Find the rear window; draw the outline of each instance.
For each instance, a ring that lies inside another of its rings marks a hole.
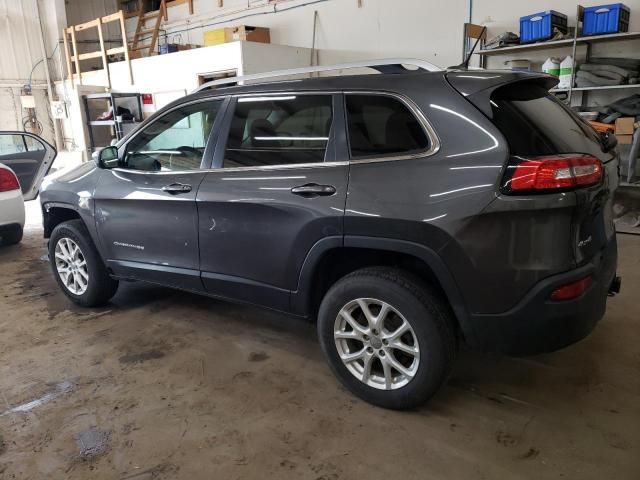
[[[602,154],[600,139],[597,133],[567,107],[541,86],[529,84],[525,86],[521,81],[498,89],[491,97],[492,119],[508,141],[512,155],[523,156],[533,156],[563,153],[583,153],[595,155]]]
[[[411,111],[400,101],[389,96],[360,94],[349,94],[346,98],[350,152],[352,158],[358,158],[376,156],[389,156],[416,153],[426,149],[430,144],[423,128]]]

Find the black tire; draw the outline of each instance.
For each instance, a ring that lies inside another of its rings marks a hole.
[[[322,348],[328,359],[330,367],[339,379],[352,393],[371,404],[390,409],[409,409],[422,404],[435,394],[449,375],[457,352],[457,342],[454,318],[445,301],[427,284],[411,274],[398,269],[383,267],[375,267],[358,270],[342,278],[330,288],[321,303],[318,316],[318,334]],[[367,385],[348,370],[339,355],[334,336],[336,318],[343,307],[358,298],[373,298],[387,303],[397,310],[410,324],[419,345],[420,359],[414,376],[407,384],[395,389],[384,390]]]
[[[14,245],[20,243],[23,237],[23,227],[17,224],[14,228],[8,229],[4,232],[3,232],[1,236],[1,240],[3,245]]]
[[[49,258],[53,274],[62,291],[75,303],[84,307],[93,307],[103,305],[113,297],[117,290],[119,282],[111,278],[82,220],[71,220],[57,225],[54,229],[49,240]],[[86,262],[89,277],[85,291],[79,295],[70,291],[62,280],[55,263],[55,247],[62,238],[68,238],[77,244]]]

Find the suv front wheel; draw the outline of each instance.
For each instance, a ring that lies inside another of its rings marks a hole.
[[[452,316],[442,299],[419,279],[403,271],[391,268],[378,267],[359,270],[346,276],[330,288],[321,304],[318,317],[318,332],[321,345],[335,374],[348,389],[364,400],[384,408],[407,409],[422,404],[435,393],[447,377],[455,357],[457,347]]]
[[[53,230],[49,242],[49,257],[53,273],[57,282],[65,294],[76,304],[86,307],[100,306],[108,301],[116,293],[118,286],[118,281],[111,278],[91,239],[89,233],[81,220],[72,220],[60,224]]]

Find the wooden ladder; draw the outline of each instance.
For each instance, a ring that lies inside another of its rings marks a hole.
[[[160,8],[155,11],[144,13],[144,2],[140,2],[140,6],[138,12],[138,17],[136,29],[130,49],[132,59],[141,57],[146,49],[146,56],[151,56],[155,49],[158,38],[158,34],[163,16],[166,16],[166,5],[165,0],[161,0]],[[147,21],[156,20],[152,27],[147,27]],[[144,43],[148,38],[149,33],[151,36],[150,43]]]

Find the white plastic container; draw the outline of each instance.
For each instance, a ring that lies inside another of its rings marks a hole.
[[[543,74],[544,73],[558,77],[560,74],[560,60],[556,58],[548,58],[544,63],[542,67]]]
[[[567,56],[561,63],[560,66],[559,83],[558,88],[562,88],[566,89],[570,88],[573,76],[573,59],[571,56]]]
[[[512,71],[531,71],[531,61],[527,59],[516,59],[514,60],[509,60],[505,61],[505,65],[510,65]]]

